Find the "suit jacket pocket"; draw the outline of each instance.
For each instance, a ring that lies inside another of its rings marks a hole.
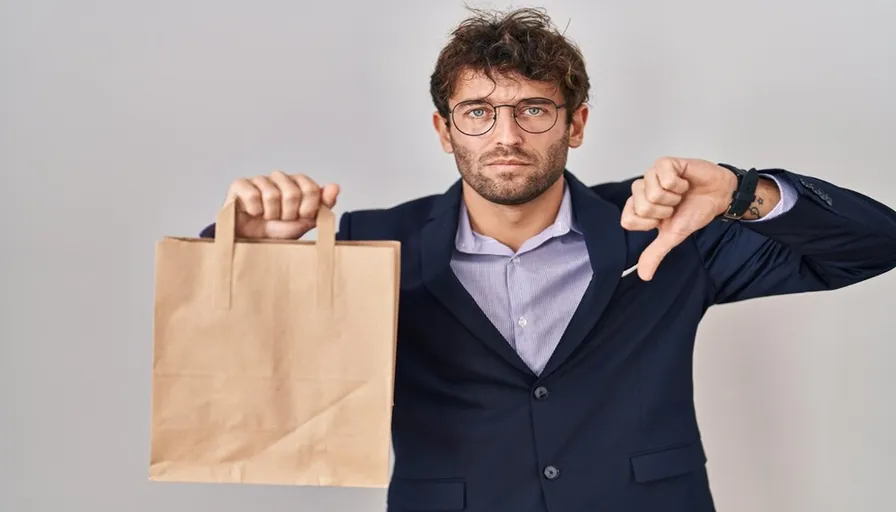
[[[707,460],[701,441],[695,441],[690,443],[632,456],[631,463],[635,481],[639,483],[645,483],[686,474],[703,468]]]
[[[465,482],[461,480],[449,479],[423,479],[401,478],[392,478],[388,491],[388,503],[390,512],[446,512],[461,511],[465,509]]]

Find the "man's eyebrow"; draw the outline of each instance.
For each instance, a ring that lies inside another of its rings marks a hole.
[[[464,99],[458,101],[457,104],[465,103],[470,102],[485,102],[493,104],[513,104],[525,101],[539,100],[542,101],[551,101],[550,98],[543,96],[539,96],[527,96],[519,98],[514,102],[509,102],[505,103],[497,102],[491,100],[486,96],[481,96]]]

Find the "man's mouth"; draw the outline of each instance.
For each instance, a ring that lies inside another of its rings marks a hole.
[[[486,165],[495,166],[520,166],[529,165],[529,163],[517,160],[497,160],[490,163]]]

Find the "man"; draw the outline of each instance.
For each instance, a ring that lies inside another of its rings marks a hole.
[[[454,155],[461,179],[444,194],[420,198],[388,209],[348,212],[341,217],[339,239],[402,241],[400,317],[393,429],[395,468],[388,495],[390,511],[549,512],[704,512],[714,510],[692,395],[692,351],[699,320],[711,305],[773,295],[837,289],[881,274],[896,266],[896,212],[864,196],[818,179],[779,169],[758,171],[697,159],[661,158],[638,179],[587,187],[565,168],[568,149],[581,146],[588,113],[589,80],[580,54],[539,11],[523,9],[506,14],[479,12],[459,26],[438,59],[431,81],[435,128],[445,151]],[[340,188],[333,183],[322,187],[305,175],[274,174],[235,181],[227,194],[239,207],[238,237],[296,239],[313,227],[320,203],[333,207]],[[756,330],[756,319],[744,318],[731,331]],[[211,225],[202,236],[215,235]]]

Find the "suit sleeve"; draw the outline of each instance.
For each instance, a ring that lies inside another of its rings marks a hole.
[[[351,235],[351,212],[346,212],[341,215],[335,236],[336,240],[340,241],[352,240]]]
[[[347,212],[341,216],[335,237],[338,240],[350,240],[351,225],[350,214],[351,213]],[[215,223],[213,223],[208,225],[200,231],[199,236],[201,238],[215,238]]]
[[[763,222],[714,221],[693,235],[694,240],[714,289],[712,302],[720,304],[767,296],[837,289],[875,277],[896,267],[896,212],[882,203],[854,191],[839,187],[819,179],[779,169],[762,171],[790,184],[797,195],[792,208],[778,216]]]

